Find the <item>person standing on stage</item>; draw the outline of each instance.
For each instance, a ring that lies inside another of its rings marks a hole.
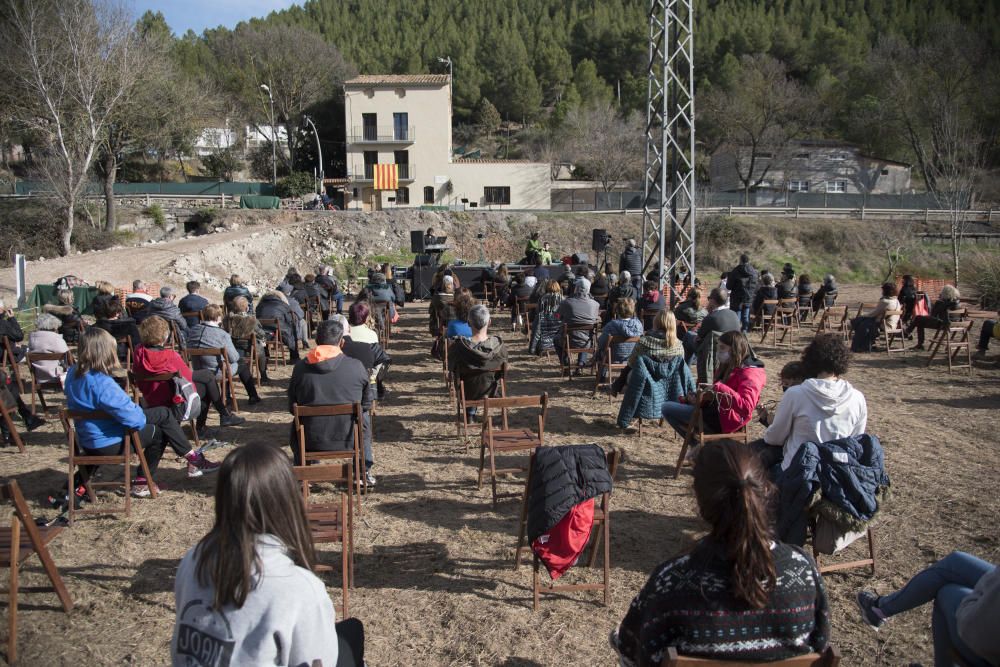
[[[424,237],[424,247],[437,244],[437,237],[435,236],[433,227],[429,227],[426,231]]]

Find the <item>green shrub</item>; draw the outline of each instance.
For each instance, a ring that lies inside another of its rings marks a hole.
[[[276,195],[283,198],[298,197],[314,191],[315,187],[315,180],[312,174],[305,172],[297,171],[290,174],[286,177],[279,180],[276,189]]]
[[[159,228],[166,228],[166,217],[161,205],[157,204],[154,204],[144,209],[144,213],[152,218],[154,222]]]

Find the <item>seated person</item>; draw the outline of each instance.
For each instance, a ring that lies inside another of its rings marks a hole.
[[[614,317],[603,327],[596,346],[599,359],[604,360],[603,351],[607,346],[611,337],[615,336],[622,337],[641,337],[644,331],[643,323],[635,317],[635,304],[630,298],[616,301]],[[611,363],[618,364],[626,362],[636,345],[635,343],[617,343],[611,351]]]
[[[898,293],[895,283],[887,282],[881,286],[882,296],[874,309],[864,315],[873,319],[878,322],[881,329],[886,311],[901,310],[901,305],[897,297]],[[895,329],[898,325],[900,316],[896,315],[889,318],[888,324],[890,329]]]
[[[230,286],[226,288],[223,294],[223,303],[228,306],[235,298],[240,297],[245,298],[248,305],[248,313],[253,307],[253,296],[247,287],[242,277],[237,274],[233,274],[230,279]]]
[[[522,274],[514,276],[512,280],[511,287],[508,293],[508,299],[507,304],[510,308],[511,312],[511,320],[512,328],[516,328],[518,316],[523,317],[523,313],[519,313],[517,303],[518,299],[527,299],[531,297],[537,280],[532,276],[525,276]]]
[[[230,412],[223,400],[213,371],[206,370],[193,371],[176,351],[164,347],[169,337],[169,328],[165,320],[157,316],[146,318],[139,327],[142,343],[135,351],[133,366],[137,387],[142,395],[145,406],[175,409],[175,387],[172,381],[149,381],[141,378],[166,374],[179,375],[193,383],[202,401],[201,413],[196,420],[196,427],[200,431],[206,426],[210,404],[219,412],[221,426],[234,426],[244,423],[245,419]]]
[[[531,336],[529,344],[529,353],[539,356],[548,351],[553,350],[562,330],[562,323],[558,316],[558,310],[564,300],[561,287],[558,281],[551,279],[545,283],[545,290],[539,299],[531,329]]]
[[[704,318],[697,331],[688,331],[683,341],[686,353],[686,358],[690,361],[701,347],[705,340],[710,340],[714,332],[723,333],[742,330],[742,324],[738,314],[726,306],[729,299],[726,289],[716,288],[710,292],[707,304],[708,315]]]
[[[456,376],[458,380],[464,381],[464,398],[470,400],[480,400],[487,396],[494,397],[499,393],[498,383],[494,378],[493,371],[499,371],[507,359],[507,349],[502,339],[498,336],[489,333],[490,315],[488,308],[483,305],[474,305],[469,312],[469,320],[472,331],[471,337],[460,337],[451,343],[449,351],[449,368]],[[476,414],[476,408],[468,408],[468,414],[470,418]]]
[[[357,301],[349,309],[348,319],[351,329],[351,336],[354,341],[362,342],[370,344],[375,344],[379,343],[378,333],[373,329],[374,321],[371,312],[370,305],[365,301]]]
[[[321,303],[326,302],[324,314],[324,319],[328,318],[329,314],[329,302],[333,300],[336,304],[336,313],[342,313],[344,296],[339,287],[339,283],[334,275],[331,267],[324,265],[318,269],[315,280],[316,284],[320,287],[325,298]]]
[[[695,457],[693,488],[700,516],[709,524],[709,532],[688,552],[659,565],[633,601],[623,621],[611,637],[611,644],[621,657],[621,665],[660,665],[668,647],[673,647],[681,654],[702,656],[711,660],[767,662],[825,650],[830,634],[828,602],[822,578],[813,559],[800,548],[772,540],[771,531],[770,483],[766,472],[742,442],[727,441],[705,445]]]
[[[454,282],[451,276],[445,276],[440,290],[433,292],[429,304],[429,329],[432,336],[438,336],[442,327],[445,327],[450,319],[453,312]]]
[[[821,443],[865,433],[867,422],[867,406],[864,396],[842,377],[849,368],[850,352],[839,333],[819,333],[801,354],[802,374],[806,379],[799,385],[790,387],[785,391],[764,435],[763,443],[772,447],[754,447],[761,453],[768,468],[781,459],[783,469],[787,469],[800,446],[806,442]],[[779,459],[777,447],[782,447]]]
[[[374,392],[373,399],[383,400],[388,392],[384,385],[385,378],[392,358],[378,342],[372,343],[355,341],[352,337],[352,329],[346,316],[334,314],[330,318],[339,321],[344,328],[344,344],[342,348],[346,355],[361,361],[369,375],[369,393]],[[365,433],[367,439],[366,446],[370,451],[371,446],[370,437],[370,431]]]
[[[762,363],[753,359],[747,338],[740,330],[738,316],[734,327],[719,337],[716,349],[715,381],[710,387],[715,394],[710,403],[701,405],[705,433],[731,433],[737,431],[749,422],[753,415],[766,379],[766,374]],[[688,395],[683,402],[668,401],[663,405],[662,415],[681,437],[685,436],[690,421],[694,414],[696,395]]]
[[[241,364],[245,364],[251,355],[251,340],[256,335],[257,361],[258,370],[262,385],[270,381],[267,374],[267,350],[265,342],[268,338],[268,334],[260,325],[256,318],[250,314],[249,305],[245,297],[238,296],[227,304],[228,313],[221,326],[228,332],[239,355]]]
[[[924,350],[925,329],[930,328],[936,330],[953,319],[951,312],[960,309],[961,305],[959,292],[957,288],[951,285],[945,285],[941,290],[939,298],[933,305],[929,315],[913,317],[903,334],[909,337],[916,328],[918,333],[918,343],[913,349]]]
[[[536,263],[540,255],[542,248],[541,242],[539,240],[540,233],[535,230],[527,241],[525,247],[524,252],[526,263],[532,265]]]
[[[43,312],[57,317],[60,321],[59,332],[68,344],[75,344],[79,336],[81,320],[80,310],[74,304],[74,293],[70,290],[60,290],[57,294],[58,304],[47,304],[42,307]]]
[[[701,306],[701,291],[697,288],[690,288],[688,291],[684,300],[677,304],[673,312],[677,321],[682,322],[686,325],[688,330],[696,329],[707,315],[708,311]]]
[[[813,296],[812,301],[812,310],[817,313],[820,310],[834,306],[838,295],[838,288],[833,274],[827,274],[824,278],[823,283]]]
[[[473,331],[468,321],[468,317],[471,309],[478,303],[467,288],[461,288],[453,300],[453,311],[454,317],[447,322],[445,336],[450,339],[460,337],[472,337]]]
[[[15,344],[24,340],[24,334],[19,322],[14,313],[13,309],[7,308],[4,301],[0,298],[0,338],[5,338],[9,340],[11,344],[10,346],[17,361],[23,360],[26,351],[24,347],[18,346]]]
[[[118,341],[118,355],[119,361],[124,362],[127,358],[129,346],[125,339],[130,338],[133,350],[141,343],[141,337],[135,320],[130,317],[123,317],[121,302],[115,299],[101,303],[95,303],[95,310],[96,320],[94,327],[105,330]]]
[[[761,284],[756,293],[751,308],[751,314],[756,320],[758,325],[762,325],[775,311],[777,306],[773,304],[764,306],[764,300],[778,300],[778,293],[773,275],[765,271],[761,276]]]
[[[182,316],[179,307],[174,303],[176,296],[172,287],[165,286],[160,289],[160,297],[151,301],[133,317],[140,324],[146,319],[153,316],[157,316],[168,322],[173,322],[177,329],[180,340],[174,342],[178,348],[186,347],[187,322]]]
[[[29,334],[28,352],[36,354],[45,353],[56,353],[63,354],[69,351],[67,344],[62,335],[58,333],[61,323],[57,317],[42,312],[36,320],[36,330]],[[38,360],[32,362],[35,377],[40,384],[56,381],[67,372],[62,361],[54,360],[48,361]]]
[[[915,280],[912,275],[907,274],[903,276],[902,285],[899,291],[899,299],[903,309],[903,321],[908,324],[912,319],[918,298],[918,293]]]
[[[1000,338],[1000,329],[997,325],[1000,320],[1000,317],[996,320],[987,320],[983,322],[980,333],[976,355],[979,358],[985,357],[988,351],[989,342],[991,338]],[[1000,310],[997,314],[1000,315]]]
[[[117,291],[114,285],[107,281],[96,281],[95,286],[97,293],[91,305],[91,309],[96,313],[100,305],[106,304],[111,301],[118,301],[120,305],[121,302],[117,295]]]
[[[611,287],[608,277],[603,271],[596,274],[591,286],[591,296],[598,302],[601,307],[605,306],[610,293]]]
[[[371,397],[368,388],[370,376],[361,362],[344,354],[342,350],[344,329],[340,321],[331,319],[318,324],[316,334],[317,346],[295,365],[287,392],[289,413],[293,413],[293,405],[316,406],[361,403],[362,410],[371,410]],[[354,425],[351,415],[314,417],[304,418],[306,451],[353,451]],[[371,470],[373,463],[370,451],[364,451],[364,471],[370,485],[375,482]],[[291,446],[296,465],[303,465],[300,459],[298,434],[292,433]]]
[[[201,286],[198,281],[188,281],[185,286],[188,294],[179,300],[178,307],[182,314],[190,312],[201,312],[205,307],[209,305],[209,301],[199,293]],[[198,317],[190,316],[185,316],[185,321],[189,327],[196,325],[200,321]]]
[[[917,574],[906,583],[902,589],[883,596],[867,591],[858,591],[857,598],[863,622],[878,630],[890,617],[933,602],[932,629],[935,665],[957,665],[956,655],[961,658],[961,664],[971,667],[985,667],[1000,665],[1000,635],[997,631],[997,615],[1000,611],[1000,567],[966,553],[955,551]]]
[[[399,316],[396,310],[396,302],[394,289],[388,283],[383,273],[375,271],[370,282],[367,287],[370,293],[373,304],[389,303],[391,321],[394,323],[398,321]]]
[[[287,296],[291,294],[294,289],[294,286],[297,281],[301,279],[300,275],[297,269],[293,267],[290,267],[283,278],[281,282],[277,285],[276,289]]]
[[[618,284],[610,290],[607,301],[607,312],[612,314],[615,302],[622,299],[630,298],[634,301],[638,301],[640,296],[633,286],[630,272],[628,270],[620,272]]]
[[[811,280],[807,274],[801,274],[798,280],[797,295],[799,300],[797,304],[801,307],[811,307],[812,303],[812,298],[814,291],[811,284]]]
[[[132,292],[131,292],[125,296],[126,303],[132,301],[149,303],[153,298],[148,292],[146,285],[141,279],[135,279],[132,284]]]
[[[128,429],[137,429],[150,472],[154,474],[167,444],[187,461],[187,477],[197,477],[217,470],[219,464],[208,461],[203,454],[192,450],[172,410],[164,406],[149,406],[142,408],[135,404],[112,376],[113,371],[118,365],[115,340],[105,330],[91,327],[81,335],[77,363],[68,370],[64,387],[68,410],[89,412],[98,411],[106,413],[111,419],[76,422],[77,442],[84,455],[113,455],[121,453],[125,434]],[[149,497],[151,481],[144,478],[140,467],[132,481],[132,494],[137,497]],[[96,466],[83,466],[74,484],[74,490],[81,484],[80,474],[89,476],[95,470]]]
[[[30,408],[23,401],[15,383],[8,375],[5,370],[0,369],[0,403],[8,410],[15,409],[25,423],[29,432],[45,425],[45,420],[33,414]],[[0,420],[0,447],[15,446],[16,442],[5,420]]]
[[[643,311],[662,310],[666,307],[665,300],[666,294],[660,291],[658,283],[652,280],[647,280],[644,284],[644,291],[636,306],[637,313],[642,313]]]
[[[640,356],[648,356],[660,361],[683,354],[683,346],[677,335],[677,323],[675,315],[668,310],[657,312],[653,322],[653,329],[641,335],[640,339],[628,356],[628,366],[634,368],[636,359]]]
[[[220,634],[225,638],[225,659],[234,665],[363,665],[363,629],[359,621],[352,619],[335,625],[334,607],[326,591],[326,584],[312,572],[317,562],[299,487],[286,457],[278,449],[257,442],[232,450],[222,463],[215,494],[215,522],[209,532],[181,559],[175,580],[175,626],[170,648],[174,665],[202,664],[202,656],[223,646]]]
[[[585,278],[578,278],[575,283],[573,295],[562,302],[559,307],[557,314],[564,325],[571,326],[597,324],[599,320],[599,305],[589,296],[590,282]],[[595,343],[591,333],[585,330],[571,332],[569,344],[576,348],[586,347]],[[556,339],[555,348],[563,364],[573,364],[563,349],[563,340],[561,336]],[[578,355],[576,373],[590,362],[589,353],[583,351]]]
[[[261,299],[256,308],[256,320],[276,320],[280,328],[281,340],[288,350],[290,359],[294,361],[299,359],[297,342],[299,338],[297,331],[300,325],[300,319],[291,309],[286,296],[281,291],[273,290],[266,293]],[[273,324],[261,325],[268,333],[268,340],[273,339],[276,334],[276,330]]]
[[[795,271],[790,263],[786,263],[783,268],[781,276],[782,280],[777,285],[778,298],[781,299],[797,298],[797,284],[795,280]]]
[[[258,394],[250,366],[237,350],[230,334],[221,326],[223,317],[222,307],[212,304],[203,309],[203,321],[190,328],[188,338],[188,349],[220,348],[224,351],[232,373],[239,377],[248,395],[248,403],[252,405],[260,403],[261,399]],[[191,356],[193,370],[208,370],[216,377],[220,377],[222,364],[218,358],[213,356]]]

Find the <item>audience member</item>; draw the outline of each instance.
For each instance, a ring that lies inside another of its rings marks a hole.
[[[294,289],[296,279],[301,280],[300,274],[296,268],[290,267],[281,281],[276,288],[279,291],[283,293],[286,297],[290,295]]]
[[[786,299],[797,298],[797,285],[795,279],[795,273],[790,263],[786,263],[783,268],[781,277],[782,279],[777,285],[778,299]]]
[[[877,630],[891,617],[904,612],[934,602],[931,625],[934,651],[934,666],[949,667],[959,663],[971,667],[986,667],[1000,665],[1000,637],[997,620],[1000,615],[1000,567],[967,553],[955,551],[915,575],[898,591],[882,596],[866,591],[858,591],[857,598],[863,622]]]
[[[655,315],[655,311],[665,310],[666,306],[666,292],[661,292],[659,284],[653,280],[647,280],[643,286],[643,293],[638,302],[633,305],[638,314],[647,314],[650,319],[644,320],[644,324],[649,323],[651,326],[651,317]]]
[[[701,291],[697,288],[690,288],[687,292],[684,300],[677,304],[673,312],[676,320],[685,324],[689,330],[697,328],[707,315],[708,311],[702,307],[701,300]]]
[[[912,275],[907,274],[903,276],[902,283],[898,297],[903,308],[903,321],[906,325],[912,320],[918,297],[919,299],[915,281]]]
[[[642,250],[638,246],[634,238],[628,238],[625,247],[619,258],[618,270],[621,277],[620,282],[622,284],[629,282],[622,274],[628,272],[634,290],[636,294],[631,297],[635,299],[642,283],[642,273],[643,263]]]
[[[330,266],[322,266],[317,270],[316,282],[325,293],[326,309],[324,312],[324,319],[328,318],[329,314],[329,305],[332,300],[336,305],[336,313],[341,314],[343,310],[343,305],[344,295],[340,289],[339,284]]]
[[[933,305],[929,315],[917,316],[913,317],[903,334],[909,337],[913,330],[917,329],[918,343],[913,349],[924,350],[925,329],[930,328],[936,330],[947,323],[951,322],[954,316],[950,311],[957,311],[961,306],[959,290],[951,285],[945,285],[942,289],[938,299]]]
[[[473,333],[468,321],[468,317],[471,310],[477,303],[476,299],[472,295],[471,291],[466,288],[461,288],[455,296],[453,302],[454,318],[448,321],[446,327],[446,337],[450,339],[458,337],[471,337]]]
[[[232,302],[238,297],[243,297],[246,301],[249,313],[253,307],[253,296],[247,287],[243,278],[237,274],[233,274],[230,278],[230,285],[225,290],[223,294],[223,303],[228,306]]]
[[[849,367],[851,354],[839,333],[819,333],[803,351],[801,375],[806,378],[800,385],[787,387],[763,437],[763,443],[772,447],[756,446],[768,467],[781,459],[783,469],[787,469],[800,446],[806,442],[821,443],[865,433],[867,422],[867,406],[864,396],[843,378]]]
[[[122,316],[122,306],[118,298],[101,303],[95,302],[95,312],[96,318],[95,327],[105,330],[116,339],[119,362],[127,361],[129,352],[129,343],[125,340],[130,338],[133,351],[142,342],[138,327],[134,319]]]
[[[22,346],[15,345],[24,340],[24,334],[19,322],[14,314],[13,309],[7,308],[4,301],[0,298],[0,337],[8,339],[15,357],[18,362],[24,359],[26,349]]]
[[[187,477],[196,477],[215,471],[219,465],[206,459],[203,454],[192,450],[172,410],[165,406],[149,406],[142,408],[135,404],[112,376],[113,371],[118,365],[115,340],[103,329],[90,328],[81,335],[77,363],[68,370],[64,386],[67,408],[74,411],[106,413],[110,419],[80,421],[76,422],[77,442],[84,455],[106,456],[121,453],[126,432],[131,429],[137,429],[150,472],[154,474],[167,444],[187,461]],[[138,468],[132,482],[132,494],[137,497],[148,497],[151,493],[152,480],[147,480]],[[96,466],[84,466],[81,474],[90,476]],[[79,473],[73,489],[80,485]]]
[[[450,370],[464,383],[464,397],[468,400],[480,400],[486,397],[494,397],[498,395],[499,388],[495,373],[507,362],[507,350],[503,341],[499,336],[489,333],[490,315],[489,310],[483,305],[474,305],[469,312],[469,321],[472,331],[471,337],[459,337],[450,345],[448,361]],[[476,408],[469,408],[468,417],[476,415]]]
[[[550,279],[545,283],[545,292],[539,299],[535,316],[531,329],[531,336],[529,344],[529,354],[540,355],[555,348],[556,339],[561,335],[562,323],[558,316],[558,311],[564,299],[562,293],[561,287],[558,281]]]
[[[377,332],[372,327],[371,311],[368,302],[355,302],[349,309],[348,319],[351,329],[351,336],[354,341],[372,344],[378,344],[379,340]]]
[[[767,318],[771,317],[777,308],[777,304],[765,304],[764,301],[774,301],[778,299],[778,291],[775,285],[774,276],[767,272],[761,275],[761,285],[757,291],[752,304],[752,315],[761,326]]]
[[[711,386],[711,393],[702,399],[710,401],[701,405],[705,433],[733,433],[749,422],[753,415],[766,379],[766,374],[762,363],[753,358],[746,336],[736,324],[736,328],[731,329],[719,336],[715,356],[715,381]],[[661,412],[664,418],[683,438],[696,408],[697,395],[688,395],[683,402],[666,402]]]
[[[96,313],[100,306],[111,301],[118,301],[121,306],[121,301],[117,295],[117,291],[114,285],[107,281],[96,281],[95,286],[97,292],[91,304],[91,309]]]
[[[441,332],[441,328],[447,326],[447,322],[451,320],[453,314],[454,282],[451,276],[445,276],[440,289],[433,291],[429,304],[429,329],[432,336],[438,336]]]
[[[590,282],[584,278],[579,278],[574,285],[574,293],[560,304],[557,314],[565,326],[596,325],[599,321],[599,307],[596,301],[589,297]],[[569,342],[572,347],[579,348],[591,346],[595,343],[593,333],[588,330],[572,331],[569,337]],[[563,349],[563,338],[557,338],[555,347],[562,363],[572,365],[572,361]],[[576,372],[589,363],[589,353],[582,352],[578,355]]]
[[[811,305],[814,312],[834,306],[838,295],[838,288],[833,274],[828,274],[823,278],[823,283],[813,296]]]
[[[297,341],[299,340],[298,329],[300,325],[300,320],[290,307],[287,297],[281,291],[273,290],[264,294],[257,306],[255,314],[258,321],[265,320],[276,320],[280,331],[281,342],[288,348],[290,359],[294,361],[299,360],[299,355]],[[269,340],[274,338],[278,332],[273,324],[266,324],[260,324],[268,333]]]
[[[190,329],[188,339],[188,349],[210,349],[217,348],[223,350],[230,367],[230,373],[239,377],[248,395],[248,404],[253,405],[261,402],[257,391],[251,369],[248,363],[239,353],[229,332],[222,328],[223,311],[221,307],[213,304],[206,307],[203,311],[203,321]],[[208,370],[217,378],[221,378],[222,366],[220,358],[213,356],[193,356],[192,361],[193,370]]]
[[[616,301],[614,318],[605,324],[597,341],[596,348],[599,359],[604,360],[603,351],[608,345],[611,337],[639,337],[643,335],[644,329],[643,323],[635,316],[635,303],[630,299]],[[611,362],[615,364],[626,363],[637,343],[618,343],[611,349]],[[664,312],[670,312],[660,309],[657,314]]]
[[[36,320],[36,329],[29,334],[28,347],[28,352],[33,354],[54,353],[63,354],[70,351],[63,336],[58,333],[61,324],[58,318],[42,312]],[[37,360],[32,362],[35,377],[40,384],[59,380],[67,372],[62,360]]]
[[[674,647],[682,654],[702,656],[712,660],[766,662],[825,650],[830,634],[828,602],[823,582],[813,559],[798,547],[773,540],[771,501],[775,493],[764,469],[746,447],[734,440],[704,446],[695,458],[694,491],[700,516],[709,524],[709,532],[689,552],[659,565],[632,603],[619,628],[612,634],[611,642],[623,665],[660,665],[668,647]]]
[[[160,297],[149,302],[146,307],[135,314],[134,318],[140,324],[148,318],[153,316],[157,316],[176,325],[179,340],[174,342],[180,348],[184,348],[186,344],[186,338],[188,327],[187,322],[181,314],[180,310],[174,302],[176,296],[172,287],[166,286],[160,288]]]
[[[193,383],[202,401],[201,412],[196,419],[196,428],[201,432],[206,425],[210,406],[214,406],[219,413],[221,426],[234,426],[244,423],[245,419],[230,412],[222,398],[214,372],[207,370],[193,371],[176,351],[164,348],[169,336],[169,328],[165,320],[157,316],[144,319],[139,328],[143,344],[136,349],[133,364],[137,387],[142,394],[146,407],[164,407],[173,410],[177,407],[173,380],[151,381],[142,378],[167,374],[180,376]]]
[[[126,302],[133,301],[137,301],[150,302],[153,298],[148,292],[145,283],[140,279],[135,279],[132,284],[132,292],[131,292],[125,296]]]
[[[897,297],[898,292],[894,283],[886,282],[881,287],[882,296],[874,309],[864,315],[873,319],[878,324],[881,329],[886,312],[891,311],[897,311],[901,309],[900,303]],[[891,330],[897,327],[900,317],[899,315],[889,316],[888,325]]]
[[[602,307],[606,307],[611,288],[607,274],[603,270],[596,274],[591,286],[591,295],[598,303]]]
[[[758,271],[751,265],[748,254],[744,253],[740,255],[738,266],[729,271],[725,287],[728,291],[730,296],[730,307],[739,316],[743,332],[749,332],[751,324],[752,304],[757,289],[758,279]]]
[[[200,313],[210,302],[205,297],[201,296],[200,291],[201,286],[199,282],[194,280],[187,282],[185,286],[188,294],[179,300],[178,307],[182,314],[187,313]],[[184,319],[189,327],[197,325],[200,321],[198,317],[194,316],[185,316]]]
[[[224,319],[222,326],[230,335],[240,357],[240,364],[246,364],[251,356],[252,349],[251,345],[255,342],[258,371],[260,376],[261,384],[267,384],[270,380],[267,373],[267,349],[266,344],[269,334],[250,313],[248,303],[245,297],[238,296],[227,304],[228,313]]]
[[[370,376],[361,362],[344,354],[342,348],[344,329],[339,320],[328,320],[318,325],[316,334],[317,346],[295,365],[287,392],[289,413],[293,412],[293,405],[316,406],[361,403],[362,410],[371,410],[371,398],[368,388]],[[317,416],[305,418],[303,422],[305,434],[306,451],[352,451],[355,425],[351,415],[337,416]],[[376,482],[371,470],[374,463],[370,451],[365,451],[364,466],[368,485],[372,486]],[[291,446],[296,464],[301,465],[297,435],[292,433]]]
[[[729,300],[728,293],[723,289],[716,288],[710,292],[707,303],[708,314],[704,318],[696,331],[688,331],[683,341],[688,361],[699,351],[706,340],[710,341],[714,333],[723,333],[742,330],[742,324],[738,315],[725,305]]]
[[[75,298],[72,290],[67,289],[57,291],[58,304],[45,304],[42,308],[42,312],[55,316],[60,320],[59,332],[67,343],[75,344],[78,339],[82,320],[80,313],[74,302]]]
[[[205,655],[222,656],[230,664],[315,665],[363,665],[363,627],[354,619],[335,624],[335,612],[324,582],[312,573],[317,561],[299,487],[286,458],[274,447],[258,443],[236,448],[223,460],[215,493],[215,521],[209,533],[181,559],[175,579],[175,626],[171,643],[173,665],[205,664]]]

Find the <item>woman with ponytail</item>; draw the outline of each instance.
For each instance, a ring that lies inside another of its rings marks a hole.
[[[772,488],[763,468],[750,449],[734,440],[703,446],[695,458],[694,490],[701,517],[709,524],[709,533],[694,545],[690,552],[660,565],[633,601],[626,616],[611,640],[624,666],[659,666],[668,646],[673,646],[681,654],[725,660],[774,661],[825,649],[830,631],[826,593],[814,561],[801,549],[772,540],[769,510]]]

